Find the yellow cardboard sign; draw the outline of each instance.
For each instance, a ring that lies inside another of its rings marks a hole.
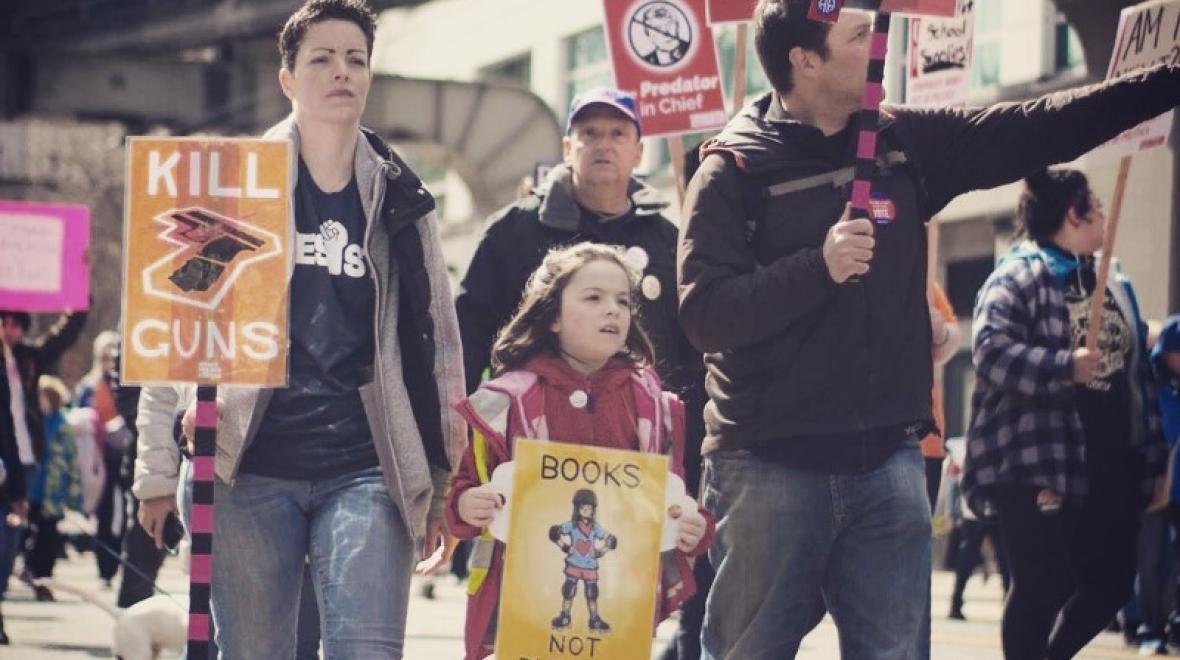
[[[287,377],[289,268],[291,207],[289,142],[217,138],[210,139],[133,137],[128,139],[124,243],[122,379],[131,383],[187,383],[285,386]]]
[[[663,521],[668,460],[666,456],[550,442],[518,440],[515,446],[510,528],[500,600],[496,657],[517,660],[648,658],[650,654],[659,578],[660,537]]]

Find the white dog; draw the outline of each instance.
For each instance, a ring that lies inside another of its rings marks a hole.
[[[178,603],[167,596],[156,595],[136,603],[128,608],[121,610],[101,600],[91,593],[47,579],[37,579],[35,584],[75,595],[109,613],[115,620],[112,636],[112,654],[119,660],[156,660],[164,649],[179,655],[185,652],[187,639],[187,603]]]

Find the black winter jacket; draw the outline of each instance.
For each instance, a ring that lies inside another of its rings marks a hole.
[[[870,272],[857,282],[838,286],[831,280],[822,256],[823,240],[849,198],[851,154],[838,163],[816,148],[823,138],[816,128],[789,118],[773,94],[764,95],[734,118],[720,136],[705,147],[702,165],[688,188],[678,263],[682,321],[688,337],[707,355],[706,451],[773,446],[853,435],[930,419],[932,363],[925,286],[927,262],[925,223],[961,193],[1010,183],[1050,164],[1072,160],[1124,130],[1180,103],[1180,66],[1161,66],[1117,80],[1062,92],[1026,102],[965,109],[885,108],[878,147],[878,172],[873,191],[886,215],[875,224],[877,242]],[[846,451],[833,442],[830,451]]]

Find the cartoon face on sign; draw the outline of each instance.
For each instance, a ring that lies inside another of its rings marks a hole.
[[[200,207],[189,207],[160,213],[153,219],[166,227],[159,235],[160,240],[177,248],[151,265],[144,273],[146,292],[180,303],[208,309],[214,308],[240,274],[250,263],[278,256],[281,252],[278,239],[272,233]]]
[[[692,24],[684,10],[674,2],[658,0],[636,5],[628,23],[629,44],[633,54],[638,60],[657,68],[674,67],[684,59],[692,46],[694,36]]]

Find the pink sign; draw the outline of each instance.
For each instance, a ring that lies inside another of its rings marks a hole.
[[[752,18],[758,0],[708,0],[706,7],[707,11],[707,24],[712,25],[731,23],[740,23],[749,22]]]
[[[723,127],[727,120],[716,51],[711,33],[705,26],[705,0],[604,0],[605,28],[617,87],[634,95],[637,100],[643,134],[648,137],[707,131]]]
[[[950,18],[956,16],[956,0],[882,0],[880,12],[911,14],[919,15],[938,16]]]
[[[34,312],[58,312],[66,310],[83,310],[88,308],[90,276],[87,255],[90,239],[90,209],[77,205],[0,200],[0,308]]]

